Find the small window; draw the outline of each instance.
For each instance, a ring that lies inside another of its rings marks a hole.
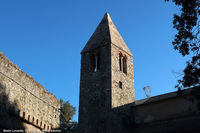
[[[119,81],[119,88],[122,88],[122,83],[123,82]]]
[[[45,130],[46,126],[44,123],[44,128]]]
[[[37,118],[36,123],[38,126],[38,120]]]
[[[34,118],[33,116],[32,123],[34,123]]]
[[[56,119],[56,114],[55,117]]]
[[[49,130],[49,126],[47,126],[47,130]]]
[[[25,112],[23,112],[23,118],[25,118]]]
[[[40,127],[42,127],[42,120],[40,123]]]
[[[30,119],[30,115],[28,115],[28,122]]]
[[[100,55],[98,54],[93,54],[91,58],[91,64],[92,72],[96,72],[100,70]]]

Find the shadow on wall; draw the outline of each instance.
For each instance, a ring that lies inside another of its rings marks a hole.
[[[200,133],[200,95],[200,86],[187,89],[176,92],[167,93],[162,95],[154,96],[147,100],[143,99],[130,104],[123,105],[112,109],[110,116],[112,118],[108,118],[109,122],[111,128],[112,126],[112,131],[116,133],[119,131],[125,133],[182,133]],[[121,126],[115,126],[119,124]]]
[[[16,103],[14,102],[15,103],[10,103],[9,99],[8,101],[8,96],[6,94],[5,89],[5,85],[4,87],[1,83],[0,86],[0,133],[10,132],[14,132],[14,130],[18,131],[21,130],[21,132],[25,131],[25,129],[23,125],[21,119],[20,121],[19,110]]]
[[[49,132],[52,133],[58,132],[65,133],[78,133],[78,123],[75,121],[66,120],[64,117],[64,116],[61,112],[60,115],[60,126],[58,128],[54,128]]]

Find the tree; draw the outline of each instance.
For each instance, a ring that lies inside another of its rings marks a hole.
[[[60,99],[61,108],[60,123],[60,129],[61,129],[63,133],[72,133],[76,132],[77,128],[77,122],[72,121],[73,118],[76,112],[76,108],[69,103],[69,101],[64,102],[64,100],[62,99]]]
[[[178,85],[177,83],[176,88],[178,88],[178,90],[185,88],[190,87],[200,86],[200,35],[200,23],[199,19],[200,11],[200,0],[172,0],[179,8],[180,6],[180,14],[174,14],[173,25],[174,28],[178,31],[174,38],[174,40],[171,45],[173,45],[175,50],[177,50],[184,56],[188,55],[192,55],[192,59],[188,61],[186,67],[183,72],[184,72],[184,74],[181,80],[178,80]],[[164,1],[168,1],[170,0],[166,0]]]

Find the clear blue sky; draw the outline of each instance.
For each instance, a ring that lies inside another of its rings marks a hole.
[[[0,51],[4,53],[10,60],[16,64],[25,72],[31,75],[37,81],[43,85],[47,90],[55,95],[59,99],[69,100],[78,110],[79,94],[80,66],[80,52],[92,34],[105,13],[107,9],[113,21],[133,54],[135,86],[135,90],[136,100],[145,98],[142,88],[148,85],[152,86],[152,95],[154,96],[168,92],[175,91],[174,86],[177,80],[171,71],[173,70],[179,72],[184,68],[186,59],[181,56],[178,52],[173,50],[171,43],[176,32],[172,27],[172,23],[173,13],[177,12],[177,8],[171,3],[167,3],[162,0],[131,0],[127,1],[117,0],[119,1],[111,0],[55,0],[14,0],[12,1],[6,0],[0,2]],[[74,119],[78,119],[77,113]]]

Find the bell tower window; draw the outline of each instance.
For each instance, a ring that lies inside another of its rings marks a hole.
[[[125,55],[123,58],[123,72],[126,73],[127,73],[127,57]]]
[[[122,61],[123,57],[121,53],[119,55],[119,70],[122,71]]]
[[[91,58],[91,64],[92,72],[96,72],[100,70],[100,55],[98,54],[93,54]]]

